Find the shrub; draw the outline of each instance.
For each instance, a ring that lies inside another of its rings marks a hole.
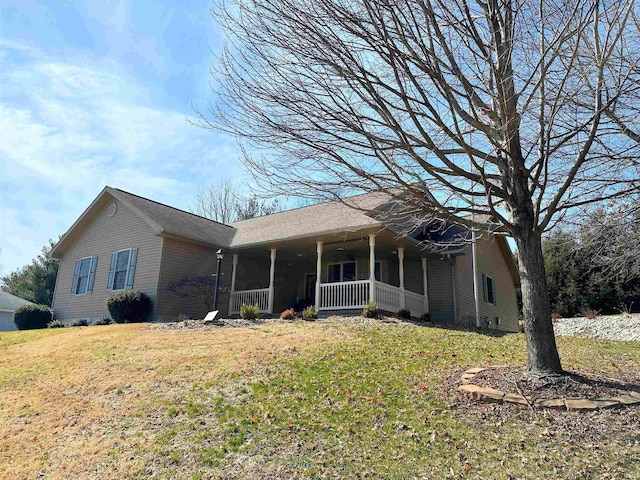
[[[369,302],[363,309],[362,314],[364,317],[369,318],[377,318],[379,313],[379,311],[376,303],[374,302]]]
[[[59,320],[53,320],[47,324],[47,328],[64,328],[65,326],[63,322]]]
[[[295,310],[294,312],[293,308],[291,308],[284,310],[280,315],[280,319],[285,320],[294,320],[296,317]]]
[[[14,322],[18,330],[23,330],[47,328],[47,326],[53,319],[51,309],[45,305],[37,305],[29,304],[19,307],[14,313]]]
[[[107,325],[111,324],[111,319],[106,317],[99,319],[94,322],[94,325],[99,326],[103,325]]]
[[[397,312],[397,316],[402,319],[410,319],[411,317],[411,315],[409,310],[405,308],[406,309],[401,309]]]
[[[240,309],[240,314],[243,319],[249,320],[253,320],[258,318],[259,312],[259,307],[256,305],[251,305],[243,304]]]
[[[83,319],[77,319],[72,322],[71,322],[70,326],[73,327],[85,327],[89,325],[89,323],[87,319],[81,318]]]
[[[594,319],[598,317],[600,313],[600,310],[588,309],[583,309],[581,312],[584,317],[588,319]]]
[[[130,290],[126,290],[112,294],[107,300],[107,308],[112,319],[117,323],[137,323],[145,321],[151,310],[151,300],[145,293],[138,291]]]
[[[303,320],[308,321],[316,320],[318,317],[318,312],[315,308],[314,306],[307,306],[302,312],[302,316]]]
[[[431,321],[430,313],[425,313],[420,317],[420,321],[425,322],[426,322],[430,323]]]

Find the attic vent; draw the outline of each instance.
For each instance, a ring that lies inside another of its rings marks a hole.
[[[113,217],[115,214],[117,210],[117,205],[114,203],[113,203],[109,206],[108,211],[108,215],[109,217]]]

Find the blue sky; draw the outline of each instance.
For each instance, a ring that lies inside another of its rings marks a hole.
[[[226,177],[233,178],[241,185],[245,180],[239,161],[240,156],[235,140],[217,132],[201,129],[188,123],[187,118],[193,118],[192,104],[205,109],[211,95],[209,70],[213,57],[211,53],[221,47],[221,33],[210,14],[211,0],[159,1],[60,0],[56,1],[4,0],[0,6],[0,273],[5,274],[31,261],[48,241],[64,233],[106,184],[188,210],[199,188]]]

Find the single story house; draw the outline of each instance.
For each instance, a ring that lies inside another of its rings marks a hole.
[[[237,222],[226,225],[111,187],[105,187],[52,250],[51,254],[60,264],[52,307],[56,318],[67,321],[77,318],[100,318],[108,315],[105,304],[112,291],[132,288],[149,294],[153,303],[152,321],[173,321],[181,315],[202,319],[208,309],[206,305],[171,293],[168,287],[184,277],[210,277],[216,270],[216,251],[222,251],[220,309],[223,315],[237,315],[242,304],[256,304],[264,314],[277,314],[288,308],[315,305],[320,312],[356,311],[372,299],[384,311],[395,313],[404,307],[416,318],[428,312],[434,322],[476,325],[471,244],[466,244],[436,252],[427,251],[421,242],[429,232],[422,230],[413,235],[402,236],[387,223],[367,213],[390,199],[387,193],[366,194],[339,201],[322,203]],[[518,330],[516,290],[518,276],[513,257],[503,235],[484,234],[476,242],[480,318],[483,325],[509,331]]]
[[[13,320],[15,310],[24,305],[31,304],[33,303],[26,300],[8,293],[0,289],[0,332],[5,331],[12,331],[17,329]]]

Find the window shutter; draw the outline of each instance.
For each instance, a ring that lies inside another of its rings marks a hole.
[[[81,260],[79,260],[75,262],[74,273],[72,281],[71,291],[70,294],[74,296],[77,288],[78,277],[81,263]]]
[[[108,278],[107,290],[110,291],[113,289],[113,283],[116,264],[117,256],[117,252],[113,252],[111,256],[110,267]]]
[[[93,287],[94,283],[97,264],[98,257],[97,256],[93,256],[91,260],[90,269],[86,293],[89,294],[93,293]]]
[[[488,293],[487,276],[484,274],[482,274],[483,297],[484,301],[484,302],[488,303]]]
[[[129,265],[125,289],[129,289],[133,288],[134,279],[137,260],[138,246],[131,249]]]

